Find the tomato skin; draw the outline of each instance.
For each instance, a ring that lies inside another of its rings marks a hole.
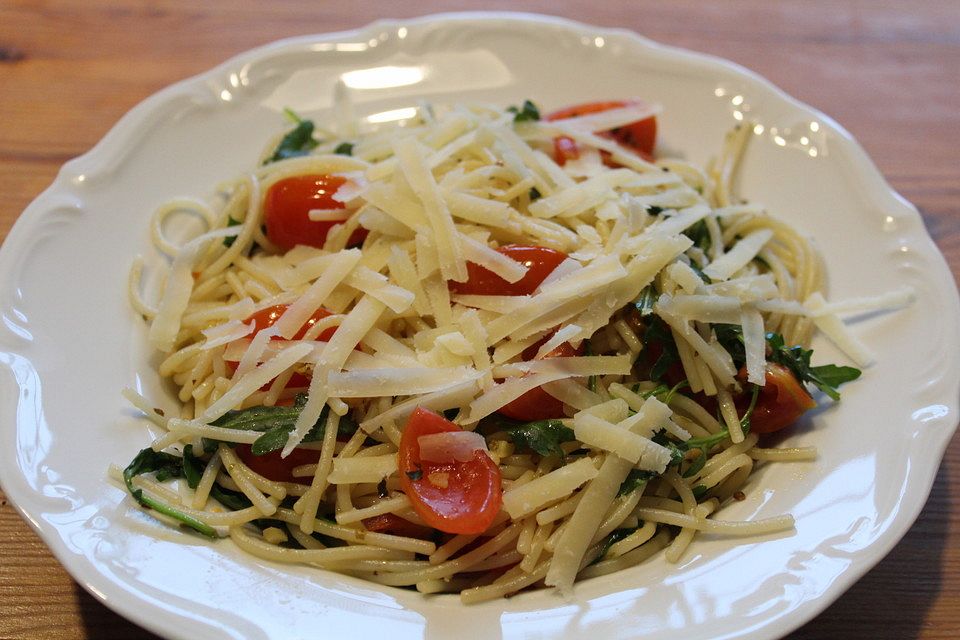
[[[429,410],[417,408],[408,419],[401,438],[398,456],[399,476],[401,488],[410,500],[415,511],[429,525],[443,532],[457,534],[476,534],[485,531],[500,511],[502,500],[501,476],[499,468],[485,451],[477,451],[469,462],[454,461],[441,463],[421,460],[420,455],[419,437],[430,434],[461,431],[458,426]],[[446,486],[431,483],[431,474],[445,475]],[[418,479],[411,478],[409,474],[419,473]]]
[[[565,253],[544,247],[523,245],[506,245],[495,249],[500,253],[528,267],[526,275],[515,283],[510,283],[485,268],[473,263],[467,262],[468,280],[462,283],[451,281],[447,284],[451,293],[467,295],[495,295],[516,296],[532,294],[554,269],[568,257]]]
[[[760,390],[750,421],[752,432],[760,434],[772,433],[790,426],[806,411],[815,407],[816,403],[812,397],[789,369],[781,365],[768,363],[766,369],[765,385]],[[742,370],[738,376],[746,377],[746,372]],[[749,394],[745,394],[747,404],[749,401]]]
[[[255,472],[271,480],[282,482],[289,482],[310,485],[312,477],[295,478],[292,474],[293,469],[298,466],[318,463],[321,452],[319,450],[298,448],[293,449],[286,458],[281,458],[281,449],[262,455],[253,455],[250,444],[237,444],[234,448],[235,452],[242,461]]]
[[[340,176],[311,174],[290,177],[280,180],[270,187],[264,199],[264,217],[267,238],[285,252],[297,245],[305,245],[322,248],[330,229],[338,222],[309,220],[308,212],[314,209],[344,209],[345,205],[332,197],[347,180]],[[367,235],[367,230],[359,228],[351,236],[347,244],[360,244]]]
[[[645,119],[619,127],[609,131],[597,132],[601,136],[609,138],[632,150],[648,161],[652,161],[656,141],[657,127],[656,118],[652,116]],[[625,100],[601,101],[570,106],[548,114],[544,119],[548,121],[562,120],[629,106],[645,107],[643,100]],[[579,157],[576,142],[566,137],[567,142],[559,145],[555,139],[555,160],[562,166],[567,160]]]
[[[263,329],[273,326],[290,305],[281,304],[262,309],[249,316],[244,323],[254,322],[253,336]],[[308,330],[319,321],[333,314],[323,308],[318,308],[291,339],[298,340],[302,339]],[[331,327],[321,332],[316,340],[323,341],[328,341],[336,331],[336,327]],[[274,340],[283,340],[275,335]]]
[[[430,540],[433,535],[433,530],[427,527],[411,522],[392,513],[387,513],[362,520],[364,527],[369,531],[386,533],[399,536],[416,538]]]
[[[285,312],[289,305],[282,304],[261,309],[250,316],[243,322],[247,324],[253,321],[254,327],[251,337],[263,330],[274,325],[281,315]],[[331,315],[326,309],[318,308],[292,338],[296,340],[302,339],[308,330],[319,321]],[[308,387],[310,383],[309,377],[300,373],[293,373],[287,383],[286,388]],[[316,339],[320,341],[329,341],[338,327],[331,327],[322,331]],[[235,370],[239,362],[226,360],[226,364],[231,370]],[[267,383],[261,390],[269,390],[271,383]],[[283,337],[275,336],[270,340],[285,340]]]
[[[539,387],[530,390],[498,409],[499,413],[515,420],[526,422],[566,417],[564,411],[564,403]],[[570,357],[582,355],[583,347],[575,348],[569,343],[563,343],[544,357]],[[533,360],[540,346],[549,338],[546,338],[524,350],[521,357],[525,360]]]

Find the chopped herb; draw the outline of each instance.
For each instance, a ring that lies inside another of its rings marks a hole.
[[[285,444],[307,400],[306,394],[298,394],[293,406],[259,406],[230,411],[210,424],[217,426],[236,429],[265,432],[252,445],[251,450],[254,455],[263,455],[282,448]],[[303,442],[317,441],[323,439],[329,408],[325,406],[319,418],[303,438]],[[338,434],[350,436],[356,431],[357,426],[349,417],[345,416],[340,419]]]
[[[687,228],[683,233],[693,241],[695,246],[706,252],[711,247],[711,237],[705,221],[700,220]]]
[[[352,156],[353,151],[355,144],[347,142],[343,142],[334,149],[334,153],[339,155]]]
[[[682,473],[682,477],[689,478],[694,476],[701,471],[707,462],[708,456],[706,449],[692,449],[689,451],[698,451],[699,453],[692,459],[691,463],[686,470]]]
[[[231,247],[235,241],[237,236],[228,236],[223,238],[223,243],[225,247]],[[238,226],[242,223],[240,221],[228,216],[227,226],[229,227]]]
[[[598,379],[598,375],[590,375],[588,378],[588,382],[587,386],[589,391],[596,393],[597,389]],[[586,356],[590,356],[594,355],[591,342],[589,339],[584,341],[584,351]]]
[[[203,461],[193,455],[193,445],[188,445],[184,448],[182,465],[183,469],[183,474],[188,484],[191,489],[196,489],[198,485],[204,469],[205,465]]]
[[[225,489],[215,484],[211,487],[210,496],[219,502],[225,507],[234,511],[238,511],[252,506],[252,502],[242,493]]]
[[[631,469],[626,478],[622,483],[617,494],[619,496],[625,495],[642,488],[653,478],[657,475],[654,472],[637,469]]]
[[[609,551],[613,544],[626,538],[637,530],[637,528],[621,528],[615,530],[606,537],[600,548],[594,563],[599,562]]]
[[[539,110],[533,102],[529,100],[525,100],[520,108],[513,106],[507,108],[507,111],[514,114],[513,122],[539,121],[541,116],[540,115]]]
[[[694,487],[693,486],[692,491],[694,497],[699,499],[701,497],[710,489],[704,485],[698,485]]]
[[[664,208],[656,205],[649,205],[645,208],[647,213],[652,216],[657,216],[661,214],[664,210]]]
[[[144,506],[176,520],[204,535],[212,538],[217,536],[215,530],[208,525],[186,514],[170,505],[155,499],[133,485],[133,478],[138,475],[149,473],[155,473],[158,481],[182,476],[182,459],[169,453],[157,452],[149,447],[140,451],[130,464],[123,470],[123,479],[128,490],[137,502]]]
[[[542,195],[536,187],[532,187],[529,191],[529,198],[532,203],[542,197]]]
[[[560,457],[565,456],[561,444],[575,439],[573,430],[563,425],[562,421],[554,419],[516,424],[512,426],[505,426],[504,429],[514,444],[522,450],[533,451],[542,456],[556,455]]]
[[[633,304],[643,318],[652,314],[654,306],[659,296],[655,289],[651,284],[642,289],[638,297]]]
[[[314,123],[309,120],[299,120],[295,127],[282,138],[273,155],[264,162],[264,164],[295,157],[306,155],[319,144],[313,137]]]
[[[405,472],[408,478],[412,481],[417,481],[423,478],[423,473],[422,469],[418,468],[413,471],[409,471]]]
[[[650,379],[657,382],[661,381],[668,370],[676,363],[680,362],[680,356],[670,328],[659,318],[654,316],[645,331],[643,341],[644,345],[658,344],[662,350],[656,360],[651,366]]]

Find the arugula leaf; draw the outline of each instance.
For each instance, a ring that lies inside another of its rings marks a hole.
[[[237,236],[228,236],[223,238],[223,245],[227,247],[231,247],[235,241]],[[240,221],[228,216],[227,226],[229,227],[238,226],[242,223]]]
[[[694,243],[694,245],[704,251],[709,251],[712,243],[709,231],[704,220],[700,220],[683,231],[683,234],[689,237]]]
[[[657,475],[653,472],[634,468],[630,470],[626,478],[622,483],[618,491],[617,496],[626,495],[643,487],[652,479]]]
[[[273,155],[263,163],[267,164],[285,159],[306,155],[319,144],[313,137],[314,123],[310,120],[299,120],[295,127],[282,138]]]
[[[169,453],[155,451],[149,447],[140,451],[130,464],[123,470],[123,479],[128,490],[137,502],[144,506],[176,520],[204,535],[213,538],[217,537],[216,532],[212,527],[173,507],[146,494],[140,489],[134,487],[133,480],[135,476],[147,473],[155,473],[158,481],[181,476],[182,472],[182,459]]]
[[[616,529],[605,538],[596,558],[591,564],[601,561],[608,552],[612,545],[621,540],[626,538],[637,530],[637,528],[619,528],[621,529]]]
[[[254,455],[263,455],[282,448],[285,444],[307,400],[306,394],[298,394],[292,406],[259,406],[230,411],[211,423],[215,426],[236,429],[265,432],[252,445],[251,450]],[[324,407],[319,418],[303,438],[304,443],[323,439],[329,407]],[[349,417],[343,416],[339,422],[338,433],[342,435],[352,435],[358,427]]]
[[[183,474],[188,484],[191,489],[196,489],[198,485],[204,469],[205,463],[197,457],[193,455],[193,445],[187,445],[184,449],[182,462]]]
[[[702,470],[706,463],[708,458],[708,454],[706,449],[699,449],[700,453],[691,462],[687,469],[683,472],[682,477],[687,478],[695,476],[698,472]]]
[[[689,386],[689,382],[686,380],[682,380],[672,387],[662,384],[651,390],[640,395],[646,399],[652,396],[656,398],[665,404],[669,405],[674,396],[678,394],[680,390]]]
[[[334,150],[334,153],[339,155],[352,156],[354,145],[353,143],[343,142],[338,145]]]
[[[709,490],[706,486],[701,484],[696,486],[692,488],[692,492],[695,498],[699,499],[701,497]]]
[[[550,419],[546,420],[517,424],[510,426],[505,426],[504,429],[514,444],[524,450],[531,450],[542,456],[556,455],[564,458],[564,453],[561,447],[562,443],[575,440],[574,431],[568,427],[564,426],[561,420]]]
[[[513,106],[507,108],[507,111],[514,114],[513,122],[539,121],[541,117],[538,108],[530,99],[524,101],[520,108]]]
[[[642,317],[650,316],[653,312],[653,308],[659,296],[652,284],[642,289],[638,297],[633,304]]]
[[[659,317],[654,317],[644,333],[643,345],[658,344],[662,347],[662,352],[650,369],[650,379],[657,382],[661,380],[671,366],[680,361],[680,357],[672,333],[667,325]]]
[[[225,507],[234,511],[238,511],[252,506],[252,502],[242,493],[236,492],[221,488],[219,485],[214,484],[211,488],[210,496],[219,502]]]
[[[718,342],[731,356],[733,360],[734,367],[738,370],[744,366],[746,361],[744,342],[741,325],[716,323],[711,325]]]

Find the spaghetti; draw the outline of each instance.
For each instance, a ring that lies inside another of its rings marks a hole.
[[[739,537],[791,529],[790,515],[737,523],[714,517],[725,501],[741,496],[758,461],[809,460],[813,450],[758,448],[762,432],[783,428],[813,404],[807,383],[836,398],[835,387],[860,373],[849,367],[811,367],[806,349],[815,325],[824,326],[864,364],[866,359],[822,300],[822,262],[809,241],[759,207],[738,202],[733,180],[751,130],[741,126],[727,135],[717,160],[705,171],[679,160],[652,159],[657,110],[637,101],[592,104],[542,119],[532,103],[507,111],[482,105],[422,110],[415,122],[345,140],[302,120],[264,154],[260,166],[221,188],[216,203],[179,198],[157,211],[150,228],[155,247],[171,261],[156,303],[140,294],[143,261],[135,262],[129,282],[132,307],[150,323],[149,341],[163,355],[158,374],[171,383],[181,404],[180,415],[163,415],[130,389],[124,395],[166,433],[118,474],[139,502],[208,536],[227,536],[244,551],[275,562],[307,564],[425,593],[458,592],[466,603],[501,597],[538,584],[569,590],[575,580],[621,570],[662,551],[676,563],[699,531]],[[204,223],[205,230],[181,244],[165,235],[168,217],[185,210]],[[181,477],[177,492],[163,482]]]

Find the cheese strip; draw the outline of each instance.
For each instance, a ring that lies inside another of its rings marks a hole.
[[[564,465],[553,471],[524,484],[507,490],[503,495],[503,507],[514,521],[519,520],[539,510],[549,503],[568,497],[579,487],[596,476],[598,471],[591,458],[582,458],[575,462]]]
[[[326,387],[326,379],[329,373],[341,369],[352,351],[376,322],[385,309],[385,304],[365,295],[348,314],[340,328],[336,331],[324,349],[316,365],[308,393],[308,400],[299,416],[281,455],[286,456],[303,438],[319,417],[323,407],[330,397]]]
[[[759,252],[773,236],[773,229],[761,229],[751,233],[742,239],[731,249],[715,261],[709,264],[703,271],[712,280],[727,280],[756,257]]]

